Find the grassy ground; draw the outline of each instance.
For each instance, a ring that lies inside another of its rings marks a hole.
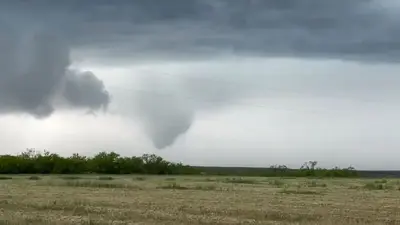
[[[325,225],[382,224],[400,224],[400,180],[316,179],[235,178],[202,176],[198,177],[119,176],[109,177],[85,176],[0,176],[0,224],[71,224],[122,224],[168,224],[172,225],[221,224],[263,224],[286,225],[312,225],[321,224]]]

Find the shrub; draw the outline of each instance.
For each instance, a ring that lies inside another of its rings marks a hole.
[[[285,184],[286,183],[282,181],[284,180],[278,179],[273,179],[275,180],[270,180],[269,179],[268,184],[278,187],[284,186]]]
[[[114,180],[114,178],[113,177],[105,176],[101,176],[97,178],[99,179],[97,180]]]
[[[383,190],[388,188],[385,184],[379,183],[374,183],[370,182],[372,183],[367,183],[364,185],[364,189],[371,190]]]
[[[81,177],[75,176],[64,176],[60,177],[61,179],[68,180],[74,180],[83,179]]]
[[[255,180],[250,179],[236,178],[228,178],[224,181],[227,183],[231,183],[244,184],[254,184],[259,183]]]
[[[290,189],[283,189],[279,192],[285,194],[292,194],[309,195],[320,195],[321,193],[314,190],[304,190],[298,189],[294,190]]]
[[[157,188],[164,189],[172,189],[176,190],[174,189],[179,190],[187,190],[190,188],[183,186],[182,186],[174,182],[175,183],[171,183],[164,185],[160,186]]]
[[[316,180],[310,180],[312,181],[307,181],[306,184],[307,187],[327,187],[327,184],[325,183],[320,183]]]
[[[385,184],[389,182],[385,179],[381,179],[383,180],[375,180],[374,183],[379,184]]]
[[[214,185],[198,185],[194,188],[197,190],[215,190],[218,188]]]

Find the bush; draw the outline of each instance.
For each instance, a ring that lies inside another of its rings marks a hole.
[[[327,184],[325,183],[320,183],[316,180],[310,180],[312,181],[307,181],[305,185],[305,186],[310,187],[327,187]]]
[[[367,183],[364,185],[364,189],[371,190],[383,190],[388,189],[388,186],[386,184],[380,183]]]
[[[64,180],[78,180],[83,178],[76,176],[75,176],[61,176],[60,178]]]
[[[378,180],[374,181],[374,183],[379,184],[386,184],[388,181],[385,179],[381,179],[383,180]]]
[[[114,178],[112,177],[105,176],[101,176],[97,178],[99,179],[97,180],[114,180]]]
[[[284,188],[285,189],[283,189],[279,192],[285,194],[290,194],[307,195],[320,195],[321,193],[322,192],[318,192],[314,190],[303,190],[299,189],[293,190]]]
[[[273,180],[269,180],[268,183],[270,185],[277,186],[275,187],[280,187],[285,185],[285,181],[284,183],[281,179],[275,179]]]
[[[206,191],[215,190],[218,188],[214,185],[196,185],[195,188],[197,190],[204,190]]]
[[[223,182],[228,183],[244,184],[254,184],[259,183],[258,181],[249,179],[237,178],[228,178]]]
[[[176,183],[177,182],[172,182],[174,183],[171,183],[157,187],[157,188],[162,189],[166,189],[181,190],[188,190],[189,188]]]

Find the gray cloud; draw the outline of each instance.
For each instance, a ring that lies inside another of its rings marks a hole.
[[[29,21],[10,15],[3,15],[0,20],[0,113],[27,113],[39,118],[47,117],[55,111],[57,99],[64,99],[64,104],[74,107],[77,106],[94,110],[107,105],[109,101],[108,93],[104,89],[103,85],[93,74],[87,73],[81,73],[68,69],[70,62],[69,43],[52,30]]]
[[[177,0],[162,2],[153,0],[147,1],[142,0],[110,2],[102,1],[78,1],[58,2],[44,0],[19,3],[4,2],[0,4],[11,4],[16,8],[24,6],[29,9],[31,14],[55,18],[54,23],[63,23],[64,31],[75,45],[83,47],[104,48],[110,53],[130,55],[138,59],[170,58],[172,54],[181,58],[193,58],[206,57],[211,54],[227,54],[262,55],[271,57],[284,56],[349,59],[361,61],[398,61],[400,54],[400,29],[398,25],[400,21],[396,15],[400,8],[392,0],[356,0],[350,1],[342,0],[332,1],[306,0],[302,1],[290,0],[285,1],[271,0],[232,1],[228,0],[191,0],[187,1]]]
[[[107,109],[108,105],[110,101],[110,95],[105,89],[103,82],[96,77],[92,72],[88,71],[83,72],[70,70],[66,74],[62,94],[72,107],[80,107],[85,108],[87,107],[93,110],[97,110],[101,108]]]
[[[0,1],[0,10],[17,11],[42,22],[49,29],[64,37],[69,46],[81,51],[94,50],[96,56],[117,61],[121,58],[128,58],[132,64],[145,60],[149,61],[164,60],[203,60],[212,57],[223,57],[227,55],[324,59],[351,60],[363,63],[389,63],[398,62],[400,58],[400,20],[398,16],[400,7],[395,5],[395,1],[385,0],[285,0],[182,0],[160,1],[155,0],[85,1],[72,0],[62,1],[40,0],[42,1]],[[357,99],[365,96],[382,98],[399,94],[394,88],[400,81],[392,75],[387,75],[369,74],[369,78],[361,74],[333,74],[329,77],[319,77],[318,74],[299,77],[295,74],[278,78],[281,83],[269,78],[278,71],[266,71],[262,73],[243,71],[241,77],[226,77],[232,74],[217,75],[206,70],[200,71],[190,71],[195,77],[180,76],[178,84],[171,84],[158,76],[159,82],[151,83],[146,76],[142,77],[143,86],[153,93],[137,93],[132,101],[136,107],[135,114],[141,118],[145,131],[151,136],[156,147],[161,148],[172,144],[175,138],[188,130],[197,111],[230,105],[234,101],[259,95],[266,96],[271,95],[270,88],[278,87],[307,95],[340,96],[339,90]],[[89,106],[95,108],[109,100],[108,94],[104,92],[102,83],[87,74],[68,77],[64,97],[72,101],[75,106]],[[26,111],[48,114],[53,110],[49,97],[54,90],[50,84],[48,89],[41,89],[42,94],[34,101],[28,101],[31,105],[24,106]],[[210,80],[209,78],[221,78],[233,80],[236,85]],[[3,56],[0,61],[9,65],[10,58]],[[8,111],[12,108],[21,105],[16,103],[8,103]],[[24,86],[7,85],[14,90],[23,89]],[[388,84],[391,88],[385,95],[381,92]],[[51,77],[48,82],[56,84],[59,78]],[[154,92],[163,91],[163,96],[154,97]],[[5,99],[4,102],[13,102],[15,99]],[[76,95],[84,92],[86,97]],[[1,47],[7,50],[9,45]],[[28,97],[17,97],[22,100]],[[65,61],[63,65],[70,63]],[[10,36],[9,41],[14,39]]]

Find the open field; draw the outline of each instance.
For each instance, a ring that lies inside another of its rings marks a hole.
[[[328,225],[373,224],[400,224],[400,180],[344,179],[310,179],[252,178],[196,176],[112,176],[61,176],[54,175],[50,176],[0,176],[0,224],[102,224],[169,224],[174,225],[185,224],[249,224],[306,225],[324,224]]]

